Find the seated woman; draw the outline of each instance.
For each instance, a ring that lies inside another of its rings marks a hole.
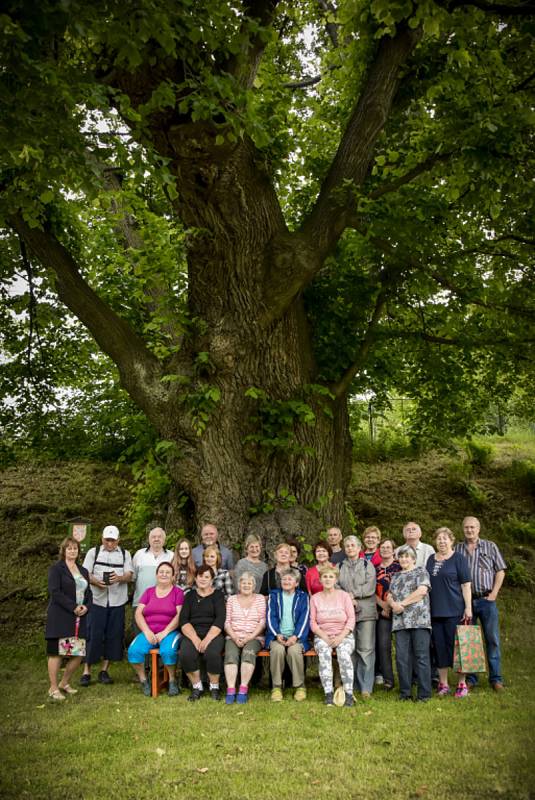
[[[169,675],[168,696],[175,696],[180,693],[176,680],[176,664],[180,636],[177,630],[181,611],[184,601],[184,593],[181,588],[174,585],[175,575],[173,566],[170,562],[162,561],[156,569],[156,586],[148,588],[141,596],[135,614],[135,622],[140,631],[128,648],[128,660],[132,665],[138,676],[144,696],[151,696],[151,687],[145,673],[145,657],[152,648],[159,647],[160,657]]]
[[[182,589],[185,593],[194,586],[196,569],[192,554],[192,546],[188,539],[182,537],[176,545],[172,562],[175,573],[175,585]]]
[[[325,541],[319,540],[314,547],[314,555],[316,559],[316,564],[308,569],[305,577],[306,585],[308,593],[312,595],[319,592],[323,591],[323,585],[320,579],[319,571],[322,566],[330,564],[330,560],[332,553],[330,545]]]
[[[437,529],[435,535],[436,553],[429,557],[426,566],[431,582],[431,601],[432,637],[439,676],[438,696],[449,695],[448,670],[453,665],[454,645],[456,629],[463,619],[472,619],[471,584],[471,574],[468,562],[462,553],[453,549],[455,538],[452,531],[445,527]],[[466,698],[468,691],[464,674],[459,674],[455,698]]]
[[[391,580],[394,574],[401,570],[399,563],[394,557],[395,543],[389,539],[384,539],[379,548],[381,561],[377,568],[376,598],[379,614],[376,625],[376,678],[374,682],[378,683],[378,676],[382,676],[384,688],[387,692],[394,687],[394,675],[392,667],[392,610],[387,601]]]
[[[222,653],[224,645],[223,631],[226,617],[225,601],[221,591],[214,589],[213,582],[215,576],[214,569],[205,563],[196,570],[196,586],[186,595],[181,615],[181,625],[180,664],[187,674],[193,689],[187,700],[196,701],[202,697],[203,689],[200,672],[201,657],[205,659],[209,681],[210,695],[213,700],[220,700],[219,680],[222,669]]]
[[[65,694],[76,694],[77,690],[70,686],[70,679],[81,663],[82,656],[70,656],[60,682],[59,675],[62,659],[59,653],[59,639],[70,637],[86,638],[87,632],[87,613],[92,603],[92,595],[89,585],[89,572],[78,563],[80,543],[70,536],[62,541],[59,551],[59,559],[48,571],[48,588],[50,600],[47,610],[45,636],[47,644],[48,672],[50,683],[49,698],[54,701],[65,701]]]
[[[274,554],[275,566],[266,571],[263,577],[260,593],[267,597],[273,589],[281,589],[281,573],[291,567],[291,550],[289,545],[285,542],[279,544],[275,547]],[[299,572],[299,588],[306,592],[306,583],[303,575]]]
[[[281,574],[281,588],[272,590],[269,595],[268,603],[266,645],[270,650],[270,667],[272,682],[271,700],[276,702],[283,701],[282,684],[282,675],[285,663],[289,666],[292,676],[295,701],[302,701],[306,699],[306,690],[304,686],[304,652],[308,645],[310,625],[309,600],[307,593],[298,588],[300,577],[299,571],[288,567]]]
[[[223,593],[225,600],[233,594],[234,588],[232,579],[229,570],[221,568],[222,560],[221,553],[217,545],[209,545],[204,549],[203,556],[203,563],[209,566],[213,569],[215,576],[213,582],[214,589],[219,590]]]
[[[255,592],[260,593],[262,584],[263,577],[268,568],[266,563],[261,560],[262,546],[262,541],[256,534],[249,534],[246,538],[244,547],[245,549],[245,557],[239,560],[234,570],[234,582],[235,590],[238,591],[240,577],[246,571],[254,575],[255,581]]]
[[[319,568],[319,578],[323,587],[321,592],[313,594],[310,600],[310,609],[311,629],[314,634],[314,644],[319,660],[319,675],[325,694],[325,704],[330,706],[334,704],[333,697],[333,676],[332,649],[336,650],[345,696],[344,706],[349,707],[354,705],[353,691],[354,671],[352,657],[355,645],[353,632],[355,627],[355,613],[351,596],[346,592],[335,587],[339,574],[338,567],[324,562]]]
[[[431,620],[429,594],[430,581],[426,568],[416,566],[416,552],[412,546],[405,544],[398,549],[398,557],[401,571],[392,575],[387,602],[393,612],[392,629],[396,638],[396,663],[398,674],[400,693],[400,700],[412,700],[412,690],[413,674],[416,678],[417,690],[417,701],[428,701],[431,696],[431,679],[430,646]]]
[[[232,704],[236,698],[239,705],[248,701],[248,687],[255,668],[256,657],[263,645],[264,640],[262,636],[266,623],[266,600],[264,596],[255,593],[255,578],[252,573],[243,572],[239,580],[239,593],[228,598],[226,609],[225,631],[227,635],[225,647],[224,671],[227,685],[226,704]],[[239,691],[236,697],[236,681],[240,662],[241,662]]]

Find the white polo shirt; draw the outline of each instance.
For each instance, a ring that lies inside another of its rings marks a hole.
[[[156,585],[156,569],[160,563],[167,561],[172,562],[174,556],[173,551],[164,549],[157,557],[149,548],[143,548],[135,552],[133,559],[133,566],[135,586],[134,594],[132,604],[134,608],[138,605],[139,599],[145,590]]]
[[[435,554],[435,549],[430,545],[420,540],[417,546],[414,548],[416,552],[416,561],[415,566],[420,567],[426,567],[427,561],[431,555]],[[400,548],[398,547],[395,551],[395,557],[398,558],[398,552]]]

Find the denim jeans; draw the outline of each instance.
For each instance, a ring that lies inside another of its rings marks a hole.
[[[357,622],[355,629],[355,642],[356,644],[353,659],[356,667],[355,672],[355,682],[356,686],[360,692],[372,693],[374,685],[375,657],[375,635],[376,621],[373,619]]]
[[[391,617],[387,618],[380,616],[377,621],[376,628],[376,654],[377,662],[375,671],[383,676],[385,684],[394,685],[394,675],[392,665],[392,621]]]
[[[489,667],[489,680],[490,684],[499,683],[503,683],[501,672],[501,659],[499,629],[499,617],[496,602],[487,600],[486,598],[473,599],[473,625],[479,620],[482,630],[486,645],[488,663]],[[472,674],[467,677],[467,681],[473,684],[477,683],[477,675]]]
[[[396,631],[396,663],[398,674],[400,693],[401,698],[408,698],[412,696],[412,682],[413,670],[416,675],[417,685],[417,699],[427,699],[431,697],[432,690],[431,681],[430,646],[431,630],[423,628],[416,629],[405,629]]]

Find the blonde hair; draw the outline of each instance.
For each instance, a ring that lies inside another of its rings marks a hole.
[[[208,545],[203,552],[203,562],[206,563],[206,554],[209,552],[215,552],[217,557],[216,564],[218,569],[221,567],[222,561],[221,553],[219,549],[216,545]]]
[[[380,540],[381,538],[381,533],[380,529],[376,526],[369,526],[364,530],[363,535],[363,539],[369,533],[376,533],[379,537]]]
[[[259,536],[253,533],[247,535],[244,544],[244,549],[247,554],[248,547],[252,544],[258,544],[262,549],[262,542]]]
[[[339,568],[337,565],[333,565],[329,563],[326,563],[318,566],[317,570],[320,577],[328,573],[334,573],[338,578],[339,574]]]
[[[445,527],[439,527],[435,532],[434,537],[436,542],[437,537],[441,534],[447,535],[450,540],[451,544],[454,545],[456,540],[454,534],[449,528]]]

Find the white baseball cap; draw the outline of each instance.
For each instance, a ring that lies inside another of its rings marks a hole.
[[[116,526],[112,525],[107,525],[103,530],[102,534],[102,538],[109,539],[118,540],[120,535],[119,530]]]

